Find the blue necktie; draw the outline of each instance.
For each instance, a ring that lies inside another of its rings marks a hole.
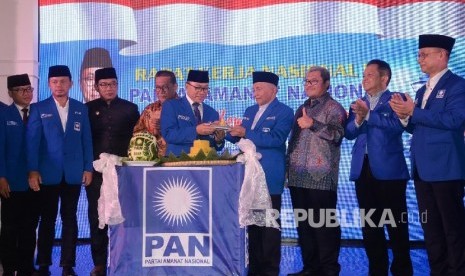
[[[197,125],[201,123],[201,116],[199,108],[198,108],[200,104],[195,102],[191,105],[193,106],[194,113],[197,123]]]

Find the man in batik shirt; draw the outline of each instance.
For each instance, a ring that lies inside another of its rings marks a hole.
[[[346,113],[342,106],[329,95],[330,77],[328,70],[322,67],[311,67],[307,73],[303,83],[308,99],[296,110],[295,118],[288,149],[288,184],[294,209],[306,210],[308,220],[302,221],[297,221],[298,241],[301,248],[303,262],[304,266],[302,271],[291,275],[339,275],[340,267],[338,262],[341,234],[340,225],[327,225],[327,211],[333,211],[335,219],[337,196],[337,190],[341,140],[344,136],[344,127],[346,119]],[[320,217],[320,210],[324,214]],[[321,221],[325,222],[321,226]]]
[[[161,70],[156,73],[155,78],[155,83],[156,93],[158,100],[155,102],[147,106],[142,113],[134,129],[133,134],[146,131],[156,137],[157,142],[158,156],[163,157],[166,151],[166,142],[161,135],[160,126],[160,116],[163,103],[167,100],[178,97],[177,92],[178,87],[175,75],[172,71]]]

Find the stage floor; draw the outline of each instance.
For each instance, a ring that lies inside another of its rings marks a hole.
[[[341,247],[339,259],[341,266],[341,271],[340,276],[358,276],[367,275],[368,268],[366,255],[364,249],[360,247],[352,247]],[[302,267],[299,247],[294,245],[286,245],[282,247],[281,271],[281,275],[286,275],[293,272],[300,271]],[[77,247],[77,265],[74,269],[78,275],[88,275],[93,266],[90,250],[90,245],[84,244]],[[427,260],[426,251],[423,249],[412,249],[411,253],[414,269],[414,276],[425,276],[429,275],[429,268]],[[53,250],[53,265],[50,269],[52,273],[52,276],[61,276],[61,269],[59,266],[60,252],[60,248],[55,246]]]

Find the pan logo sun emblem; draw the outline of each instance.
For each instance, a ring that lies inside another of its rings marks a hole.
[[[202,203],[200,194],[196,186],[191,181],[186,178],[174,178],[174,177],[163,182],[163,184],[155,190],[153,198],[153,206],[156,212],[164,222],[172,226],[183,226],[186,224],[191,222],[196,216],[199,211],[200,204]]]

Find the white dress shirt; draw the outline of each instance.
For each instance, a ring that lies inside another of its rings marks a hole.
[[[194,109],[192,104],[195,102],[186,94],[186,97],[188,101],[193,112],[194,112]],[[199,104],[198,108],[200,112],[201,118],[203,118],[203,103],[199,103]]]
[[[58,112],[62,126],[64,132],[66,131],[66,127],[68,115],[69,109],[69,97],[64,107],[61,106],[58,101],[54,98],[54,99]]]
[[[269,105],[269,103],[261,106],[259,106],[259,109],[256,114],[253,121],[251,128],[253,130],[255,127],[260,118]]]
[[[422,100],[421,107],[423,110],[431,93],[436,85],[440,79],[448,70],[448,68],[446,68],[440,72],[433,77],[428,80],[426,85],[426,89]]]

